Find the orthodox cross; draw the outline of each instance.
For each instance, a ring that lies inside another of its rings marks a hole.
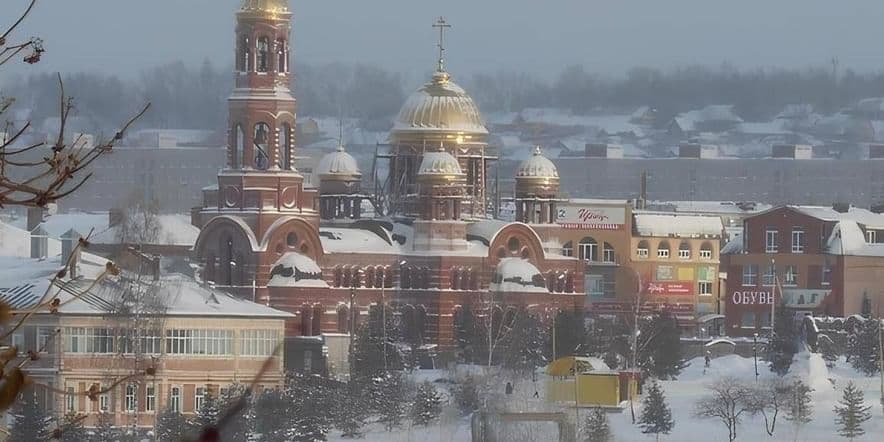
[[[431,26],[439,29],[439,41],[438,45],[439,50],[439,54],[437,70],[440,72],[444,72],[444,33],[446,29],[451,28],[451,25],[447,23],[443,17],[439,17],[436,23]]]

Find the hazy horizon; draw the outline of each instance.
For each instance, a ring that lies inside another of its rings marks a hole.
[[[728,63],[742,69],[761,67],[798,68],[828,66],[832,57],[838,57],[840,70],[882,71],[884,59],[878,44],[884,34],[876,20],[884,14],[884,1],[854,0],[849,8],[839,3],[816,0],[784,0],[774,3],[762,0],[727,3],[704,0],[643,1],[537,2],[522,0],[448,1],[444,8],[435,3],[410,0],[391,0],[369,6],[355,0],[327,1],[291,1],[294,17],[293,35],[295,63],[373,63],[412,77],[431,70],[435,56],[436,35],[430,26],[438,15],[444,15],[454,26],[447,39],[447,64],[456,75],[502,70],[522,71],[549,79],[567,65],[579,64],[602,75],[618,75],[635,66],[646,66],[664,69],[693,64],[712,66]],[[129,77],[148,67],[179,60],[195,65],[208,58],[216,67],[232,63],[233,22],[240,0],[155,0],[151,2],[91,0],[40,0],[31,15],[13,38],[19,40],[35,34],[44,39],[47,52],[43,62],[28,71],[19,62],[6,72],[12,74],[37,71],[96,72]],[[3,25],[26,6],[26,0],[8,0]]]

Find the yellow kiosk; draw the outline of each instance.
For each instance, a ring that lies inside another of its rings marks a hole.
[[[601,360],[594,358],[569,356],[555,360],[546,367],[546,374],[550,376],[547,382],[546,395],[546,401],[567,404],[575,404],[582,407],[619,407],[622,402],[628,400],[630,391],[634,399],[638,394],[638,387],[639,373],[631,371],[616,371],[608,369]]]

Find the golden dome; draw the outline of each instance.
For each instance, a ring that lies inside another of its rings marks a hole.
[[[457,160],[453,155],[441,149],[439,151],[433,152],[428,152],[424,153],[423,158],[418,171],[418,176],[450,176],[454,177],[464,175]]]
[[[320,179],[329,178],[350,178],[359,179],[362,175],[355,158],[347,152],[342,144],[334,151],[322,157],[315,170]]]
[[[540,147],[536,146],[534,149],[533,154],[530,158],[522,162],[517,171],[516,178],[559,178],[557,168],[554,163],[544,156]]]
[[[483,136],[487,135],[488,131],[483,122],[478,108],[471,97],[462,88],[452,81],[449,74],[443,71],[438,71],[434,75],[432,80],[410,95],[402,107],[394,123],[392,134],[394,138],[398,136],[414,134],[425,134],[452,133],[460,135],[472,135]]]
[[[241,9],[245,11],[258,11],[281,12],[286,12],[289,10],[288,5],[288,0],[243,0]]]

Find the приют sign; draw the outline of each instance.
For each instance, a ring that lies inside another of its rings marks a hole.
[[[556,223],[564,228],[571,229],[617,230],[622,229],[625,223],[625,208],[621,207],[614,207],[589,205],[559,206]]]

